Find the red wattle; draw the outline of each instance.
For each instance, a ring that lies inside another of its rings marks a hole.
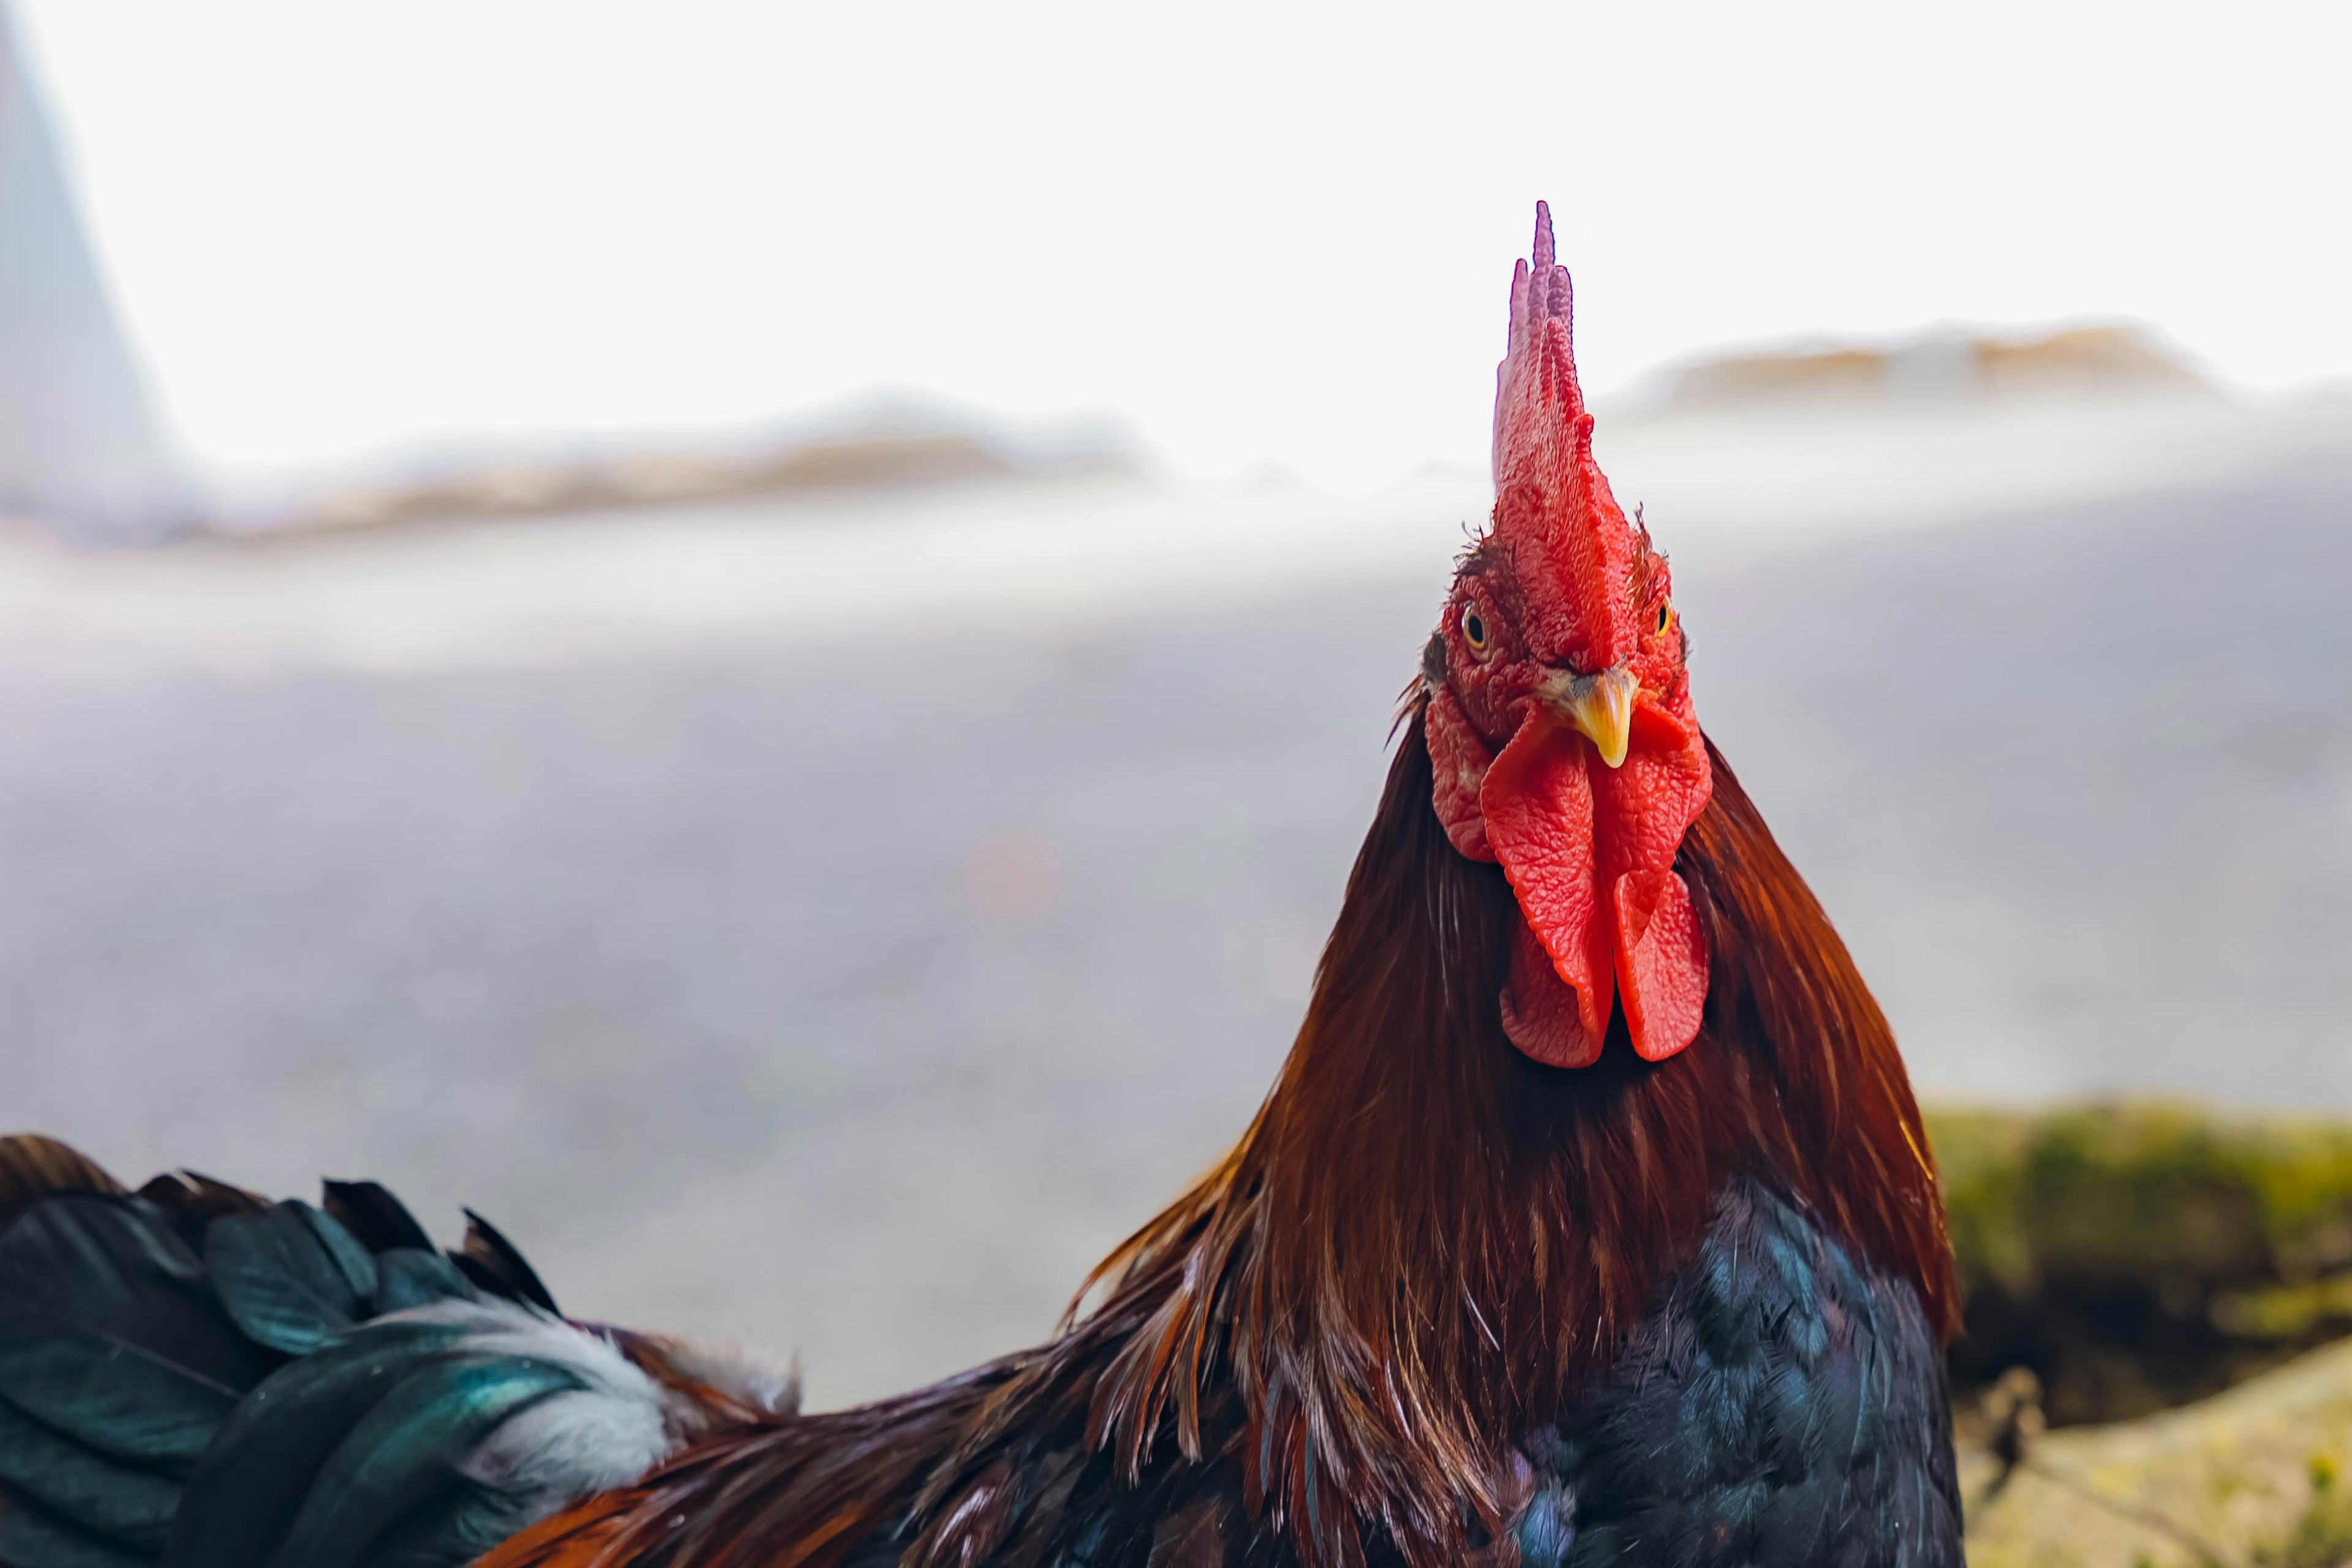
[[[1679,875],[1670,871],[1630,871],[1620,878],[1613,893],[1617,927],[1616,962],[1631,1040],[1637,1054],[1650,1061],[1661,1060],[1689,1045],[1700,1026],[1707,988],[1709,954],[1685,886]]]
[[[1506,1033],[1523,1052],[1551,1066],[1584,1066],[1598,1058],[1612,1007],[1622,1000],[1633,1047],[1645,1060],[1660,1060],[1687,1047],[1699,1030],[1707,987],[1708,951],[1686,886],[1671,868],[1682,837],[1706,804],[1712,782],[1697,729],[1662,713],[1645,712],[1624,765],[1611,770],[1581,734],[1540,719],[1526,722],[1493,760],[1448,694],[1433,698],[1429,728],[1439,814],[1457,848],[1471,844],[1502,864],[1523,916],[1502,1011]],[[1478,784],[1474,811],[1464,798],[1474,775]]]
[[[1581,1068],[1599,1059],[1606,1035],[1586,1029],[1581,1016],[1582,994],[1559,977],[1552,960],[1524,921],[1516,931],[1510,977],[1501,998],[1501,1020],[1505,1035],[1520,1052],[1547,1066]],[[1605,987],[1609,977],[1603,973],[1599,984]],[[1599,1004],[1605,1014],[1608,1002]]]
[[[1548,722],[1525,723],[1488,769],[1479,798],[1486,837],[1512,887],[1528,930],[1548,957],[1558,980],[1574,992],[1580,1034],[1597,1042],[1605,1036],[1612,1000],[1612,921],[1606,918],[1602,885],[1596,875],[1594,796],[1586,764],[1590,743]],[[1532,1003],[1537,994],[1531,986],[1517,987],[1522,1003]]]
[[[1695,722],[1644,703],[1636,710],[1633,742],[1622,766],[1608,771],[1593,757],[1598,872],[1610,890],[1612,957],[1633,1046],[1644,1059],[1662,1060],[1686,1047],[1698,1032],[1707,989],[1708,954],[1687,888],[1673,868],[1675,854],[1711,796],[1711,773],[1703,740]]]

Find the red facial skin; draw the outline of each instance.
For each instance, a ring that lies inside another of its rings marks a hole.
[[[1525,921],[1501,1008],[1507,1035],[1528,1057],[1556,1067],[1582,1067],[1599,1059],[1614,1002],[1622,1001],[1633,1049],[1650,1061],[1674,1055],[1696,1036],[1706,990],[1707,953],[1674,855],[1709,798],[1709,767],[1690,700],[1682,628],[1673,610],[1667,564],[1618,507],[1596,462],[1570,347],[1568,273],[1552,265],[1549,214],[1539,205],[1534,268],[1522,262],[1514,279],[1511,346],[1499,374],[1495,453],[1497,495],[1491,530],[1462,563],[1428,661],[1425,732],[1436,773],[1434,807],[1460,853],[1504,866]],[[1544,693],[1565,675],[1596,676],[1616,668],[1638,679],[1625,756],[1615,769]]]

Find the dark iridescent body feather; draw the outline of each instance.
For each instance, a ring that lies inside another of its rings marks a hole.
[[[1740,1180],[1725,1190],[1696,1258],[1673,1278],[1608,1371],[1549,1424],[1518,1437],[1504,1529],[1475,1542],[1473,1558],[1507,1568],[1959,1568],[1963,1542],[1940,1349],[1910,1283],[1864,1264],[1804,1213],[1756,1182]],[[1001,1449],[992,1485],[969,1495],[975,1510],[1003,1511],[992,1542],[968,1561],[1013,1568],[1299,1568],[1294,1542],[1249,1504],[1241,1453],[1227,1451],[1199,1465],[1165,1454],[1131,1482],[1068,1420]],[[924,1451],[874,1531],[846,1560],[852,1568],[882,1568],[927,1556],[916,1486],[1009,1367],[975,1373],[952,1412],[926,1412],[899,1429]],[[1376,1534],[1363,1542],[1369,1563],[1395,1564],[1398,1553]]]
[[[1940,1352],[1909,1283],[1865,1267],[1804,1214],[1750,1182],[1726,1191],[1700,1253],[1637,1329],[1609,1374],[1551,1428],[1524,1441],[1540,1488],[1515,1530],[1527,1568],[1598,1568],[1601,1564],[1938,1568],[1961,1563],[1960,1520]]]
[[[1542,1568],[1959,1568],[1962,1527],[1940,1351],[1911,1284],[1864,1265],[1803,1213],[1754,1181],[1727,1188],[1696,1258],[1675,1277],[1607,1373],[1548,1425],[1517,1439],[1510,1519],[1476,1553],[1486,1561]],[[1298,1568],[1293,1543],[1248,1506],[1238,1455],[1197,1467],[1169,1457],[1130,1486],[1068,1429],[1022,1460],[1029,1474],[1005,1477],[998,1490],[1029,1500],[999,1549],[977,1561],[1040,1568]],[[912,1531],[884,1529],[852,1558],[857,1568],[889,1568],[910,1545]],[[1393,1563],[1396,1553],[1376,1537],[1365,1542],[1370,1560]]]

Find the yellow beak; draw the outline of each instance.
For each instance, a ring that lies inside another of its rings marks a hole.
[[[1591,741],[1608,768],[1619,768],[1627,754],[1633,706],[1641,687],[1638,679],[1621,665],[1595,675],[1575,676],[1560,670],[1549,674],[1538,689],[1538,697],[1550,712]]]

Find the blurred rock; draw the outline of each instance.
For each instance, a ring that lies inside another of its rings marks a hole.
[[[522,516],[786,492],[887,491],[976,483],[1129,476],[1139,471],[1135,443],[1114,426],[1082,421],[1014,427],[930,404],[891,400],[858,405],[772,431],[691,439],[610,440],[565,450],[488,450],[416,462],[375,479],[335,479],[272,501],[229,508],[215,527],[231,534],[302,532],[455,520]]]
[[[2332,1568],[2352,1561],[2352,1490],[2342,1479],[2352,1447],[2352,1342],[2318,1352],[2210,1400],[2140,1421],[2051,1433],[1996,1489],[2001,1463],[1983,1448],[1963,1448],[1960,1488],[1969,1509],[1968,1557],[1972,1568]]]
[[[2219,395],[2211,384],[2144,327],[2111,323],[2072,327],[2021,336],[1943,331],[1886,345],[1847,345],[1727,355],[1694,363],[1672,374],[1657,407],[1661,413],[1678,414],[1758,405],[1909,403],[2058,397],[2090,398],[2161,395]]]

